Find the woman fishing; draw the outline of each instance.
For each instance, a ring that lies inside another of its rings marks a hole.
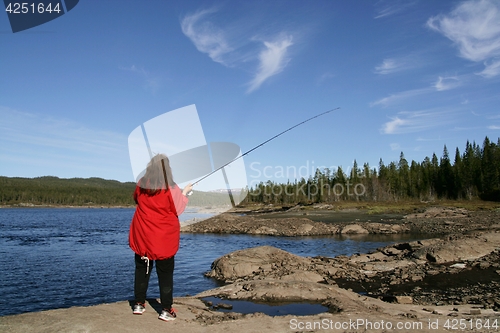
[[[187,194],[191,191],[193,185],[189,184],[181,191],[174,181],[168,158],[161,153],[152,158],[147,167],[144,176],[139,180],[134,193],[134,199],[137,205],[130,227],[129,240],[129,246],[135,253],[135,276],[134,285],[135,303],[132,313],[140,315],[145,311],[146,294],[153,264],[155,262],[159,285],[161,305],[163,309],[158,318],[165,321],[176,319],[176,313],[172,307],[173,299],[173,283],[174,257],[178,250],[180,238],[180,226],[178,217],[184,210],[188,202]]]

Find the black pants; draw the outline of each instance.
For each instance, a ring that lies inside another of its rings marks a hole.
[[[156,262],[156,269],[159,284],[161,304],[163,308],[170,309],[173,302],[173,281],[174,261],[174,257],[163,260],[155,260],[157,261],[150,260],[148,273],[146,275],[147,268],[147,264],[145,260],[141,260],[141,256],[135,254],[135,279],[134,283],[135,303],[145,303],[149,280],[153,266],[153,263]]]

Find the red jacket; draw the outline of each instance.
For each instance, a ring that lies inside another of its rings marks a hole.
[[[145,193],[141,193],[139,185],[135,188],[134,199],[137,204],[136,210],[131,223],[129,237],[129,246],[135,253],[142,256],[146,256],[151,260],[160,260],[169,258],[175,255],[178,251],[180,238],[180,226],[178,217],[184,210],[188,202],[188,198],[184,196],[177,185],[169,190],[162,190],[158,193],[154,195],[149,195]]]

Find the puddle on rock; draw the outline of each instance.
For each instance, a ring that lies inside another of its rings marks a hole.
[[[320,304],[300,303],[295,302],[293,303],[259,303],[242,300],[231,300],[223,299],[211,296],[211,297],[200,298],[206,305],[215,310],[225,312],[233,312],[247,314],[260,312],[270,316],[276,316],[293,315],[300,316],[313,315],[328,312],[329,308]]]

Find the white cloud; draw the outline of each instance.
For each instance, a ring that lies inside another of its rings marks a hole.
[[[187,15],[181,20],[181,27],[183,32],[193,43],[200,52],[208,54],[212,60],[227,66],[229,65],[224,57],[224,55],[234,50],[229,46],[225,32],[209,21],[201,19],[205,19],[208,15],[217,12],[213,9],[208,10],[200,10],[191,15]]]
[[[400,144],[396,143],[391,143],[390,146],[391,150],[395,151],[396,150],[400,150],[401,148]]]
[[[460,81],[459,81],[458,77],[445,77],[439,76],[437,81],[434,85],[434,88],[438,91],[442,91],[454,89],[460,85]]]
[[[395,117],[390,121],[384,124],[382,129],[383,133],[388,134],[393,134],[398,133],[399,129],[407,124],[409,122],[406,120],[400,119],[399,117]]]
[[[249,83],[250,86],[246,92],[251,92],[259,88],[262,83],[270,77],[277,74],[283,70],[283,69],[288,63],[290,59],[287,55],[288,48],[293,45],[292,36],[284,36],[274,42],[263,42],[265,49],[260,52],[259,57],[259,66],[254,78]]]
[[[475,62],[488,60],[494,57],[500,56],[500,2],[495,0],[481,0],[479,1],[465,1],[460,4],[447,15],[440,15],[430,18],[427,22],[427,26],[445,36],[455,43],[459,49],[460,55],[464,58]],[[483,76],[489,77],[498,75],[499,72],[494,65],[491,69],[486,68]]]
[[[208,20],[210,15],[218,11],[214,9],[200,10],[193,14],[185,16],[181,21],[181,27],[183,32],[193,43],[200,52],[205,53],[214,61],[228,67],[247,67],[249,63],[257,60],[258,64],[252,80],[248,84],[247,94],[259,88],[266,80],[282,71],[286,66],[290,60],[288,53],[288,49],[293,44],[291,35],[284,33],[271,35],[267,33],[259,38],[251,37],[246,27],[242,27],[241,23],[233,25],[230,28],[222,29]],[[259,51],[256,47],[256,41],[260,45],[264,44],[264,49]],[[256,32],[252,31],[254,37]]]
[[[330,72],[325,72],[327,73],[323,73],[317,80],[317,84],[320,85],[326,81],[336,76]]]
[[[444,111],[422,110],[423,111],[418,111],[408,112],[410,111],[399,112],[397,116],[393,117],[391,121],[386,122],[381,128],[381,132],[385,134],[401,134],[424,131],[431,128],[436,127],[452,122],[454,118],[450,116],[450,112]]]
[[[406,55],[384,59],[381,64],[377,65],[374,70],[375,74],[385,75],[403,71],[411,69],[422,66],[422,62],[417,54],[410,54]]]
[[[371,107],[379,105],[383,107],[387,107],[388,106],[402,101],[406,99],[411,98],[428,92],[431,90],[428,88],[425,88],[421,89],[415,89],[402,92],[394,94],[392,94],[389,96],[370,103]]]
[[[500,130],[500,126],[496,125],[492,125],[487,127],[489,128],[487,129],[496,130]]]
[[[500,74],[500,59],[496,59],[490,62],[485,62],[485,69],[481,72],[477,74],[480,75],[486,78],[491,78],[496,76]]]
[[[461,85],[461,79],[457,76],[449,77],[445,77],[439,76],[436,82],[432,84],[430,88],[426,88],[414,89],[392,94],[388,96],[369,103],[371,107],[377,106],[386,107],[396,104],[400,103],[408,99],[418,96],[431,93],[437,91],[443,91],[453,89]]]
[[[394,15],[403,11],[409,8],[415,4],[415,1],[401,0],[392,0],[390,1],[379,1],[377,11],[376,19],[382,18]]]
[[[380,65],[375,67],[375,73],[378,74],[389,74],[397,71],[401,68],[401,64],[397,63],[395,59],[384,59],[384,61]]]

